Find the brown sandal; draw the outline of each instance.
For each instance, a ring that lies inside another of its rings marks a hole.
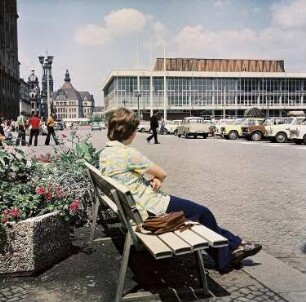
[[[250,242],[244,242],[240,244],[240,245],[237,249],[233,251],[232,256],[231,264],[233,267],[238,265],[242,260],[248,257],[253,256],[259,252],[262,248],[263,247],[259,244]]]

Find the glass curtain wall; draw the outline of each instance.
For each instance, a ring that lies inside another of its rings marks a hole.
[[[306,79],[284,78],[233,78],[185,77],[167,77],[167,93],[168,105],[170,109],[190,108],[213,107],[221,109],[226,105],[227,109],[241,107],[266,107],[274,108],[300,106],[306,106]],[[121,106],[125,106],[133,109],[137,109],[137,77],[128,76],[124,77],[115,77],[104,91],[106,105],[110,108]],[[164,105],[164,81],[163,77],[153,77],[153,107],[161,109]],[[150,110],[150,77],[140,77],[140,92],[139,101],[141,110]]]

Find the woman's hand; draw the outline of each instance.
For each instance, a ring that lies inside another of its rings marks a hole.
[[[153,191],[156,191],[154,192],[158,191],[161,186],[161,182],[162,184],[161,180],[160,180],[157,178],[153,178],[150,182],[151,188],[152,186]]]

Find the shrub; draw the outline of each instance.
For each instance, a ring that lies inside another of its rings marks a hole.
[[[0,149],[0,218],[2,223],[9,221],[17,221],[37,216],[55,211],[59,211],[63,218],[67,220],[71,219],[74,223],[86,220],[87,218],[86,210],[92,201],[91,184],[84,167],[85,160],[96,166],[98,165],[99,153],[93,146],[89,140],[89,135],[84,139],[79,138],[74,134],[70,148],[65,145],[58,149],[55,149],[53,154],[47,154],[33,157],[28,159],[24,152],[16,147],[4,144]]]

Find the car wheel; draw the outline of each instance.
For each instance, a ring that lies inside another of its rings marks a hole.
[[[180,139],[181,135],[181,134],[177,134],[177,135]]]
[[[251,140],[256,141],[258,141],[262,139],[262,133],[258,131],[254,131],[256,132],[252,133],[251,138]]]
[[[237,131],[230,131],[229,134],[228,138],[231,140],[236,140],[238,138],[238,134]]]
[[[277,133],[275,137],[276,142],[279,143],[283,143],[287,141],[287,135],[283,132],[279,132],[281,133]]]

